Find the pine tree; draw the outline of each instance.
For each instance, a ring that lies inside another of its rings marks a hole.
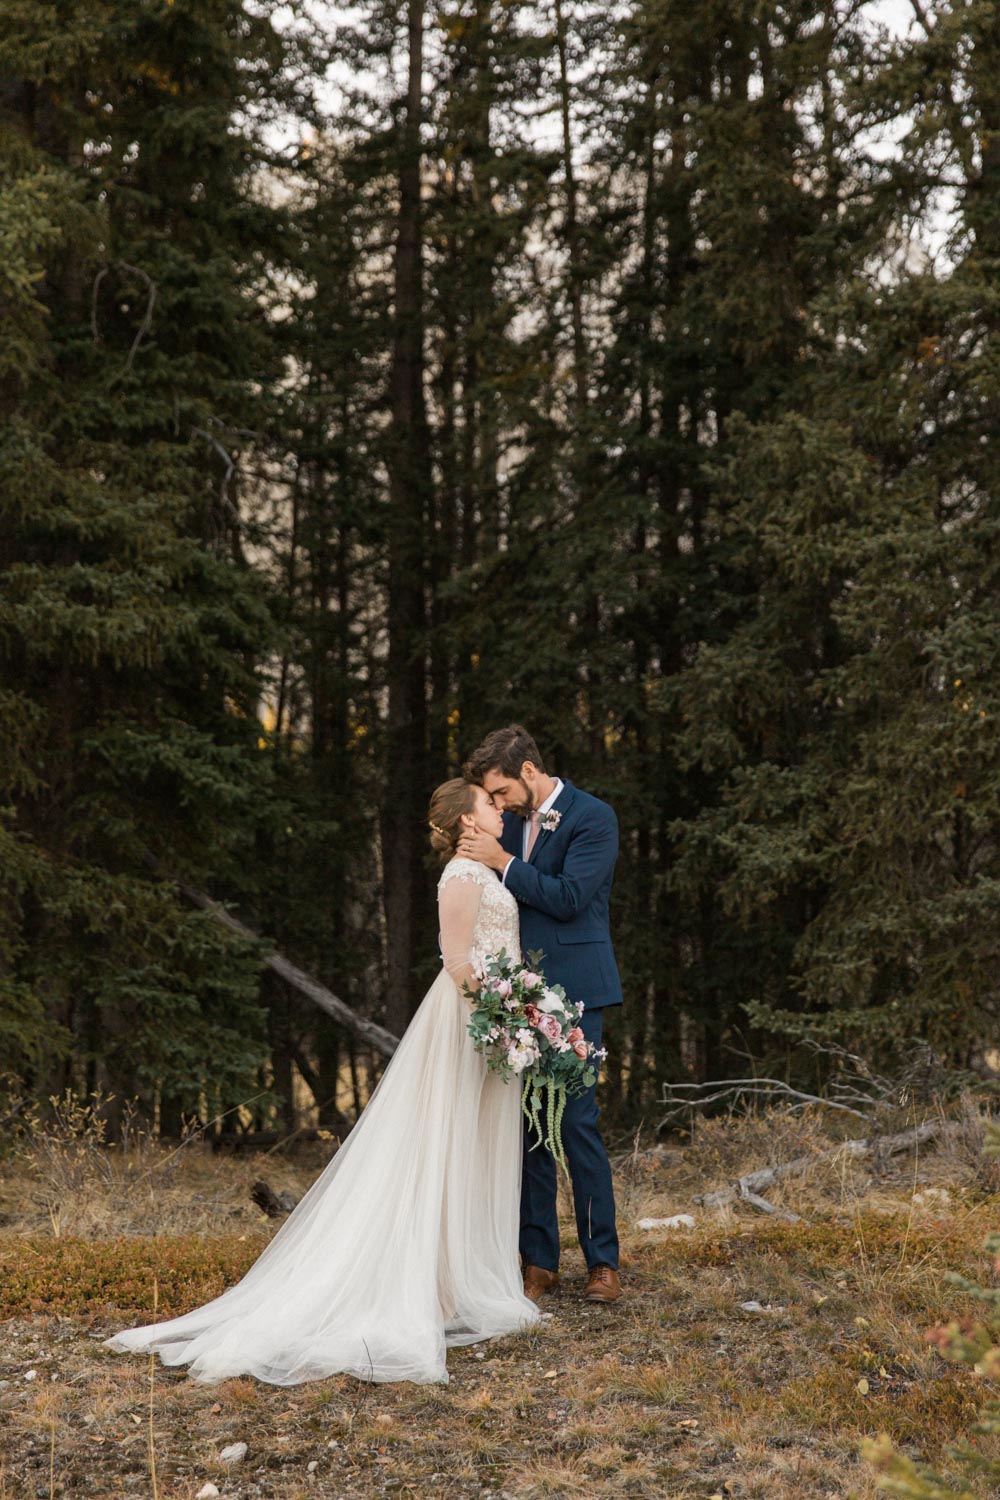
[[[684,720],[678,753],[720,777],[718,801],[690,820],[683,832],[679,884],[709,868],[752,953],[740,995],[756,1022],[797,1035],[837,1032],[886,1056],[919,1036],[955,1062],[968,1063],[995,1028],[995,1002],[998,761],[989,730],[996,714],[991,670],[998,643],[994,444],[998,390],[990,351],[996,326],[995,39],[989,6],[943,8],[923,44],[887,48],[874,78],[857,73],[855,93],[875,118],[897,117],[914,96],[919,102],[901,162],[871,167],[867,194],[884,205],[883,242],[906,244],[906,230],[936,191],[943,160],[964,182],[950,268],[897,259],[890,281],[879,263],[812,307],[815,359],[797,409],[741,426],[724,480],[731,503],[718,520],[720,541],[751,586],[744,611],[676,686]],[[940,103],[964,95],[962,112]]]
[[[320,133],[307,149],[293,185],[293,216],[297,236],[295,284],[284,292],[286,313],[280,327],[290,377],[272,423],[283,452],[273,483],[255,493],[253,516],[267,536],[281,640],[272,680],[273,721],[267,734],[277,809],[258,839],[260,925],[279,946],[361,1012],[384,1011],[379,906],[376,748],[380,741],[379,682],[374,662],[381,623],[382,489],[373,456],[380,448],[379,409],[384,390],[388,287],[369,271],[372,245],[383,242],[387,192],[378,161],[361,144],[333,142]],[[313,1095],[321,1126],[342,1127],[337,1101],[343,1064],[356,1064],[353,1042],[283,989],[272,996],[275,1066],[284,1072],[286,1123],[293,1124],[293,1066]]]
[[[700,1076],[722,1069],[742,986],[784,959],[764,940],[754,949],[714,888],[714,867],[693,861],[673,888],[677,832],[717,796],[713,773],[677,746],[672,689],[704,642],[725,638],[753,598],[754,580],[733,556],[728,534],[726,461],[742,422],[794,403],[813,356],[803,337],[807,307],[853,271],[873,241],[869,208],[853,205],[849,181],[861,118],[834,100],[859,41],[857,23],[805,2],[788,9],[721,4],[691,15],[668,5],[634,9],[614,38],[597,15],[573,14],[592,66],[575,76],[561,45],[568,32],[557,16],[551,37],[553,94],[561,113],[577,108],[582,131],[563,132],[563,159],[551,192],[551,223],[564,254],[556,294],[543,301],[544,347],[557,352],[547,387],[547,430],[522,467],[548,491],[510,518],[501,557],[476,573],[471,602],[483,618],[504,618],[502,651],[482,654],[477,674],[486,703],[512,702],[574,778],[617,804],[624,843],[618,881],[620,952],[631,1004],[615,1021],[614,1049],[629,1079],[628,1108],[641,1110],[657,1078],[690,1064]]]
[[[253,1091],[265,1047],[254,955],[224,939],[205,916],[189,912],[149,866],[237,892],[267,781],[257,750],[258,661],[273,639],[266,591],[245,560],[252,542],[241,513],[241,458],[262,420],[257,390],[279,373],[258,296],[281,249],[282,217],[256,193],[261,121],[273,100],[283,49],[271,25],[234,0],[152,8],[136,1],[78,2],[50,14],[28,5],[9,6],[3,60],[2,171],[12,189],[2,230],[12,311],[2,339],[3,588],[0,631],[9,755],[4,756],[3,1011],[21,1033],[30,1082],[42,1092],[69,1084],[138,1094],[171,1127],[183,1110],[215,1109]]]

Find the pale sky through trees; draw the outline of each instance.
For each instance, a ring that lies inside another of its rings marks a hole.
[[[337,120],[343,104],[342,90],[350,84],[370,89],[373,99],[385,95],[386,79],[350,72],[334,58],[325,79],[318,84],[317,95],[332,125]],[[920,28],[912,0],[873,0],[865,9],[871,24],[885,27],[896,36],[905,37],[912,31],[919,35]],[[311,0],[306,9],[316,25],[330,37],[334,37],[339,26],[355,26],[364,19],[361,7],[335,5],[326,0]],[[918,239],[932,256],[940,253],[948,235],[953,209],[950,192],[939,195]],[[894,121],[880,140],[867,143],[875,155],[890,157],[907,126],[905,119]],[[551,114],[533,115],[532,127],[538,144],[544,144],[547,131],[553,132],[552,146],[558,150],[558,119],[555,109]],[[275,130],[277,142],[287,146],[301,128],[301,123],[287,118]],[[291,6],[277,5],[270,13],[276,24],[291,24],[294,18]],[[402,67],[404,56],[400,47],[396,65]],[[404,87],[401,74],[395,81],[396,88]],[[428,53],[428,66],[434,61]]]

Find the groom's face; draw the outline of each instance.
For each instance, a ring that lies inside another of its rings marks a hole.
[[[510,811],[522,818],[528,818],[534,804],[533,795],[524,779],[505,776],[500,770],[490,770],[483,778],[483,785],[497,807],[503,811]]]

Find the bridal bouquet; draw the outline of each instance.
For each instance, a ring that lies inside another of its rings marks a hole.
[[[564,1170],[568,1170],[560,1135],[567,1096],[581,1094],[595,1082],[596,1066],[607,1054],[586,1041],[577,1022],[585,1006],[570,1002],[560,984],[549,985],[538,967],[542,954],[529,953],[529,965],[513,959],[503,950],[477,968],[478,992],[462,986],[473,1007],[468,1029],[475,1048],[484,1054],[488,1067],[509,1081],[512,1075],[523,1075],[522,1108],[538,1138],[533,1145],[545,1144]],[[544,1132],[542,1125],[543,1089],[546,1114]]]

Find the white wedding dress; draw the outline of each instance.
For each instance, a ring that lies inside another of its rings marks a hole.
[[[117,1352],[157,1351],[166,1365],[189,1364],[192,1378],[208,1383],[244,1373],[281,1386],[347,1373],[368,1381],[447,1382],[446,1349],[527,1327],[539,1319],[538,1307],[523,1295],[517,1249],[522,1148],[520,1088],[490,1072],[467,1034],[469,1007],[459,988],[475,961],[500,951],[520,955],[517,904],[491,871],[471,860],[453,859],[441,874],[438,895],[444,968],[430,987],[353,1131],[242,1280],[213,1301],[172,1320],[122,1331],[105,1343]]]

